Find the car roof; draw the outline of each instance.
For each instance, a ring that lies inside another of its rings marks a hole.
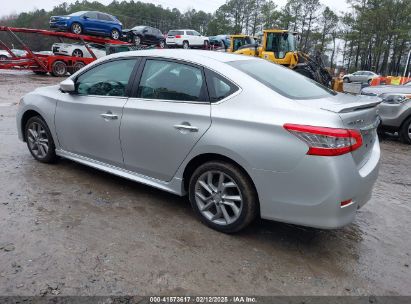
[[[201,64],[208,60],[208,61],[229,62],[233,61],[258,60],[254,57],[253,57],[236,54],[220,52],[216,52],[204,50],[194,50],[172,49],[152,49],[148,50],[144,50],[132,51],[114,54],[104,58],[125,58],[138,56],[157,57],[189,61],[195,63]]]

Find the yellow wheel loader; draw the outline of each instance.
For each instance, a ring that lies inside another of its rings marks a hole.
[[[296,45],[298,34],[287,30],[270,29],[270,30],[263,30],[263,37],[261,46],[255,43],[253,38],[245,35],[233,35],[231,39],[231,44],[233,52],[237,54],[241,54],[251,56],[256,56],[287,67],[326,86],[331,86],[332,77],[325,67],[320,56],[318,54],[315,59],[297,50]],[[251,42],[234,48],[241,43],[236,43],[236,37],[239,41],[242,36],[242,41],[249,41]]]

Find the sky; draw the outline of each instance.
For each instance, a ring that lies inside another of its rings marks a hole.
[[[39,0],[35,1],[31,0],[14,0],[10,1],[2,0],[0,13],[0,17],[7,15],[30,11],[36,9],[41,9],[50,10],[55,6],[64,2],[75,2],[75,0]],[[177,8],[183,12],[190,9],[202,10],[208,12],[213,12],[220,6],[226,2],[225,0],[153,0],[149,1],[143,0],[139,1],[161,5],[165,8]],[[345,11],[349,8],[345,0],[320,0],[321,3],[328,6],[337,13],[341,11]],[[273,0],[280,7],[286,3],[286,0]],[[106,4],[112,2],[112,0],[97,0],[100,2]]]

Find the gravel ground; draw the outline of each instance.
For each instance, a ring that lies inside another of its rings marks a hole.
[[[53,165],[42,164],[33,160],[24,143],[18,142],[15,124],[16,103],[23,94],[39,86],[58,83],[61,79],[35,76],[30,73],[1,71],[0,76],[0,295],[148,295],[152,294],[181,295],[185,294],[226,295],[411,295],[411,239],[408,231],[411,226],[411,147],[401,144],[392,138],[382,142],[382,167],[371,201],[359,211],[355,223],[342,229],[331,231],[318,230],[259,220],[243,233],[230,236],[213,231],[204,226],[195,218],[187,200],[65,160]]]

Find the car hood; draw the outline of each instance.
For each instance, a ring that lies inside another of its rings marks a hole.
[[[373,86],[367,87],[362,89],[361,93],[364,94],[370,94],[379,95],[385,93],[407,93],[411,94],[411,86],[397,85],[381,85],[379,86]]]

